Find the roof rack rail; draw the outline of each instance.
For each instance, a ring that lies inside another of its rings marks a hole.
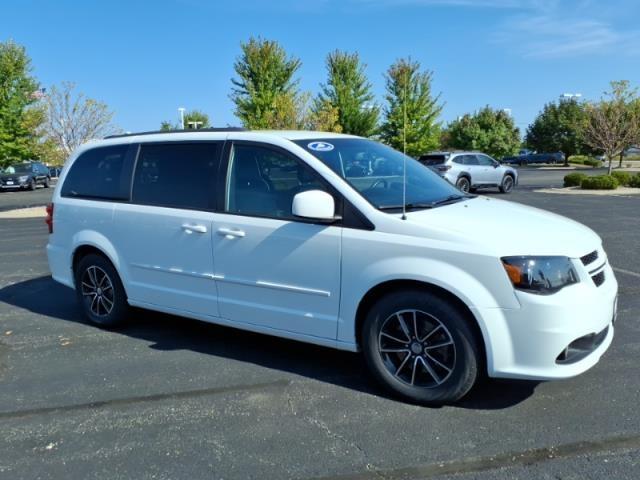
[[[109,135],[104,137],[104,139],[109,139],[136,136],[158,134],[190,133],[201,132],[234,132],[247,131],[247,129],[240,127],[226,127],[222,128],[210,128],[192,129],[170,130],[147,131],[143,132],[139,132],[120,134]]]

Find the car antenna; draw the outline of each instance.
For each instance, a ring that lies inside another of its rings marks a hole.
[[[408,66],[405,67],[404,74],[403,116],[403,183],[402,216],[402,220],[406,220],[406,183],[407,179],[406,174],[406,137],[407,115],[406,96],[407,98],[407,70]]]

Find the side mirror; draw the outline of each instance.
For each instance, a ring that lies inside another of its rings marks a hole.
[[[293,198],[292,207],[292,212],[294,216],[313,220],[331,221],[335,219],[334,213],[335,209],[335,203],[333,197],[329,194],[320,190],[311,190],[297,193]]]

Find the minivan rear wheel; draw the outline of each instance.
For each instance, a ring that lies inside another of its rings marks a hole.
[[[377,301],[367,314],[362,333],[362,347],[366,361],[372,374],[381,384],[394,393],[415,402],[430,405],[439,405],[457,401],[470,391],[479,375],[480,353],[476,338],[463,313],[442,298],[430,292],[415,290],[388,294]]]
[[[101,327],[112,328],[121,324],[125,321],[128,311],[128,305],[125,292],[117,272],[109,260],[98,254],[88,254],[79,261],[75,274],[76,295],[86,317],[93,323]]]

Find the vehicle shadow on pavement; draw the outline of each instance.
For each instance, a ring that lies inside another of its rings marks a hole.
[[[203,354],[231,359],[310,378],[385,398],[392,398],[370,378],[361,355],[250,332],[140,309],[132,309],[132,318],[128,325],[120,329],[116,333],[151,342],[150,348],[163,351],[189,350]],[[10,285],[0,289],[0,301],[39,315],[93,327],[84,317],[76,303],[75,292],[57,283],[49,276],[43,276]],[[461,401],[452,408],[483,410],[503,409],[519,404],[533,394],[538,382],[484,379]]]

